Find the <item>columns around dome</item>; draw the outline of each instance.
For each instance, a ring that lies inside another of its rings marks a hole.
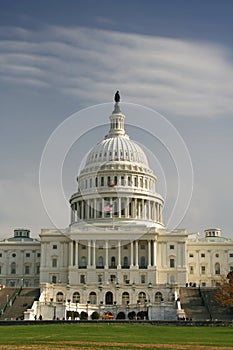
[[[135,197],[114,197],[94,198],[86,200],[81,196],[77,200],[71,202],[71,225],[78,222],[83,221],[99,221],[102,219],[116,218],[117,219],[129,219],[155,222],[163,225],[162,214],[163,203],[160,198],[158,202],[153,198],[147,199]]]

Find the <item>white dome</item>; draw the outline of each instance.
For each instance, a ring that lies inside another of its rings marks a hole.
[[[85,167],[92,165],[96,165],[112,161],[116,162],[117,161],[126,161],[135,163],[140,166],[147,168],[149,168],[148,160],[144,152],[139,145],[137,145],[134,141],[130,140],[126,134],[125,136],[118,136],[107,138],[102,141],[94,147],[88,155]]]

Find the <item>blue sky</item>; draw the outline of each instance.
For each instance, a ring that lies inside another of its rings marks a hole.
[[[111,101],[115,90],[119,89],[125,102],[136,103],[152,108],[164,115],[175,127],[183,138],[190,152],[194,171],[194,188],[192,200],[188,211],[180,226],[192,231],[199,231],[212,226],[222,228],[224,235],[231,236],[233,224],[232,213],[233,189],[232,185],[233,113],[233,48],[232,29],[233,1],[87,1],[2,1],[0,16],[0,49],[1,159],[0,196],[1,200],[0,223],[0,237],[7,237],[15,227],[30,227],[34,235],[39,234],[40,228],[52,226],[42,204],[38,182],[39,164],[44,147],[53,130],[70,115],[86,107]],[[75,188],[76,166],[78,171],[78,156],[66,160],[69,171],[65,170],[65,190],[68,196]],[[155,152],[161,164],[163,155],[159,148]],[[106,133],[100,129],[95,138],[100,140]],[[143,143],[143,137],[136,133],[131,137]],[[173,181],[167,174],[168,183]]]

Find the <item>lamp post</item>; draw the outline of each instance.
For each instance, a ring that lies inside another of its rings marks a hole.
[[[87,309],[87,321],[89,319],[88,310],[88,306],[89,308],[90,301],[88,300],[86,305]]]

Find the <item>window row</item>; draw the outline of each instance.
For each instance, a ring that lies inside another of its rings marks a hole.
[[[33,270],[31,265],[24,265],[24,269],[23,273],[26,275],[28,275],[34,273],[39,274],[40,272],[40,266],[38,263],[35,267],[35,271]],[[10,273],[13,274],[22,273],[17,270],[17,266],[15,262],[12,262],[10,266]],[[3,270],[3,268],[0,264],[0,274],[2,274]]]
[[[101,176],[99,177],[91,178],[83,180],[81,180],[79,185],[82,190],[84,189],[98,187],[102,187],[106,186],[110,187],[119,186],[130,186],[138,187],[150,190],[154,190],[153,186],[154,182],[150,179],[142,177],[134,176]]]
[[[76,304],[81,302],[81,297],[79,292],[74,292],[72,295],[72,299],[69,299],[65,300],[65,296],[64,296],[63,292],[58,292],[56,295],[56,302],[58,303],[62,303],[67,301],[70,305],[71,302]],[[111,291],[107,291],[105,295],[105,304],[108,305],[116,304],[116,302],[114,299],[113,293]],[[147,304],[147,296],[145,292],[139,292],[137,296],[137,304],[140,305],[145,305],[146,302]],[[127,292],[123,292],[121,295],[121,303],[122,305],[126,305],[130,304],[131,300],[130,299],[130,294]],[[89,293],[87,304],[97,304],[97,292],[93,291]],[[154,295],[154,302],[160,302],[164,300],[161,292],[156,292]],[[100,305],[104,303],[100,301]]]
[[[217,262],[214,266],[214,271],[215,275],[220,275],[220,264],[218,263]],[[200,270],[200,274],[205,275],[206,273],[206,267],[205,265],[201,265]],[[194,266],[191,265],[189,268],[189,272],[190,274],[194,274]]]

